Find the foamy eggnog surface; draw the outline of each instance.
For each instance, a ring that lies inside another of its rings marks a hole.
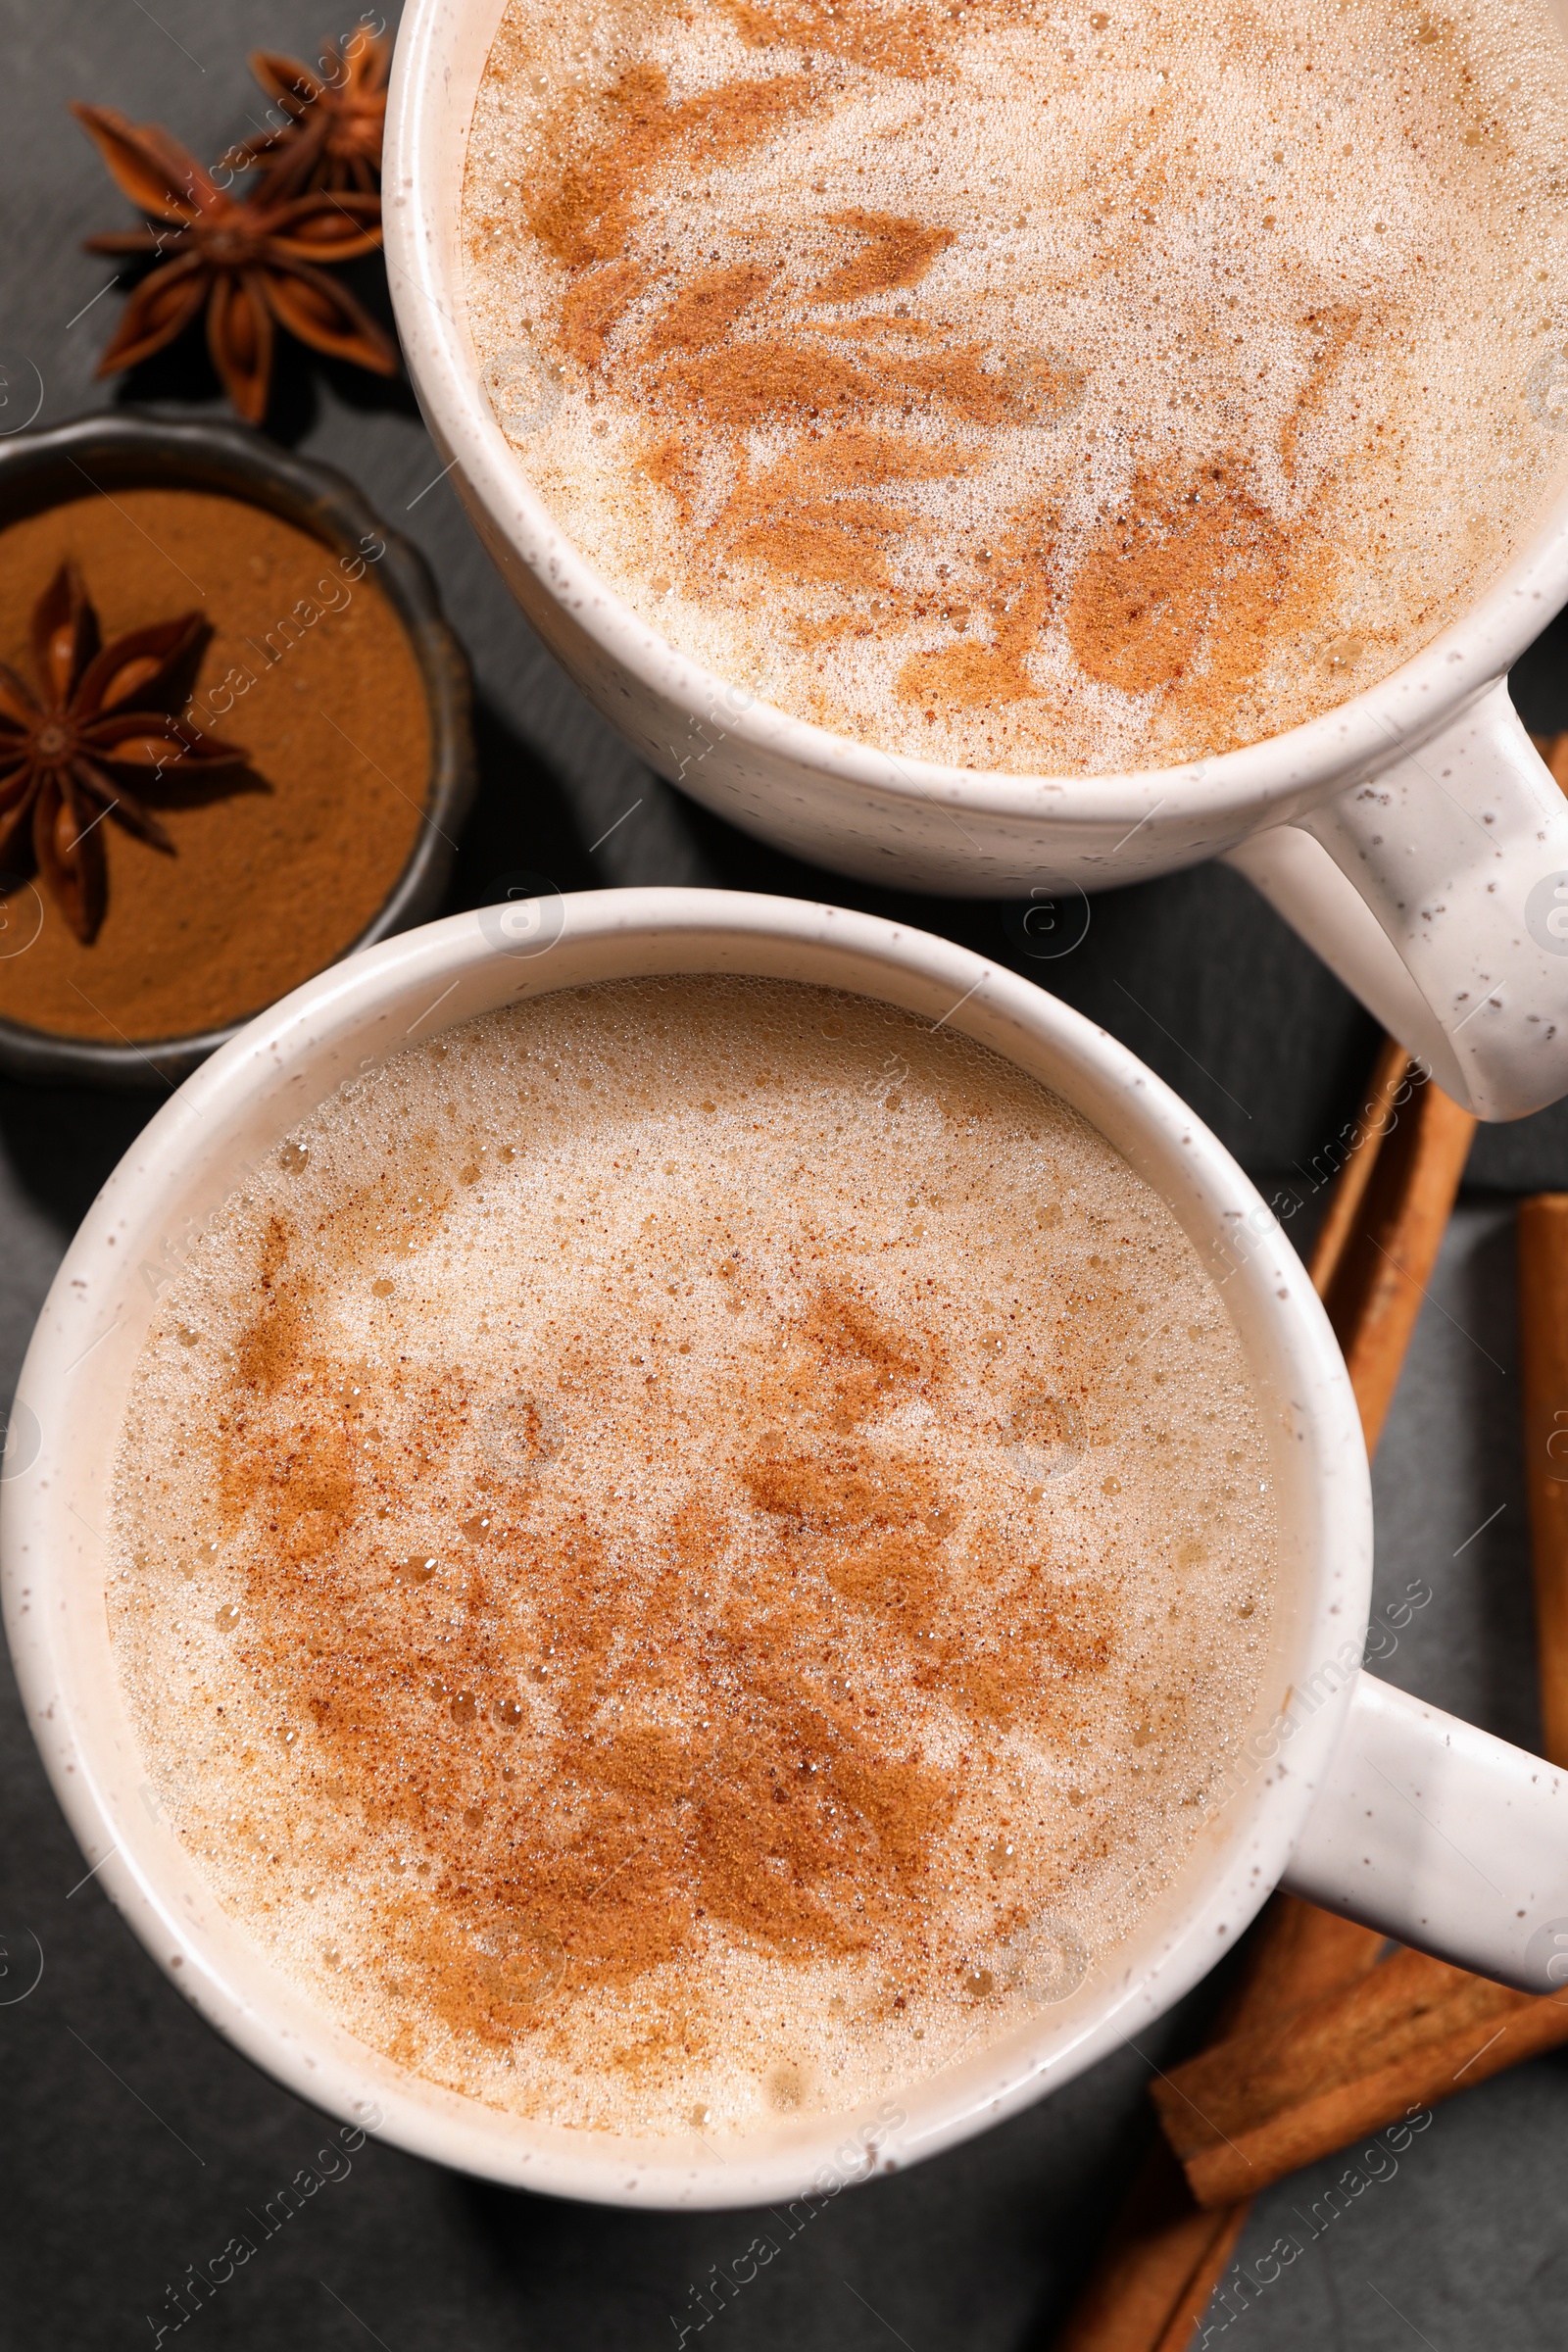
[[[220,1902],[323,2010],[407,2068],[497,2107],[581,2129],[719,2135],[884,2096],[1024,2026],[1102,1965],[1182,1867],[1256,1703],[1275,1576],[1274,1495],[1257,1405],[1223,1302],[1165,1206],[1096,1132],[1040,1086],[967,1040],[864,1000],[773,983],[684,978],[564,992],[463,1027],[354,1081],[304,1123],[197,1240],[144,1345],[116,1464],[111,1629],[152,1788]]]
[[[1544,0],[1250,0],[1246,7],[1126,0],[1102,10],[1021,0],[508,0],[473,117],[463,210],[468,323],[495,414],[559,525],[644,618],[747,695],[860,740],[954,764],[1060,774],[1137,769],[1222,752],[1311,718],[1395,667],[1450,621],[1534,531],[1563,472],[1568,403],[1568,50]]]

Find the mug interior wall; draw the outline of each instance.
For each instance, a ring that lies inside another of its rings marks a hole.
[[[398,1049],[512,1001],[596,980],[660,972],[746,972],[851,988],[964,1030],[1041,1079],[1080,1109],[1163,1196],[1207,1262],[1217,1221],[1239,1225],[1257,1197],[1197,1122],[1152,1118],[1139,1089],[1174,1101],[1115,1048],[1125,1071],[1105,1072],[1105,1042],[1008,974],[999,1003],[984,988],[956,1012],[951,978],[852,947],[740,930],[604,928],[522,964],[493,956],[469,916],[371,952],[309,987],[310,1021],[281,1008],[207,1067],[147,1130],[102,1205],[119,1213],[85,1233],[65,1272],[77,1280],[50,1345],[64,1366],[90,1348],[65,1383],[70,1430],[43,1433],[51,1492],[34,1522],[44,1538],[64,1707],[52,1768],[69,1812],[96,1857],[106,1820],[143,1905],[178,1941],[189,1995],[263,2065],[278,2072],[279,2043],[301,2054],[294,2086],[348,2117],[373,2097],[395,2137],[473,2171],[525,2180],[530,2166],[567,2193],[607,2196],[606,2160],[624,2163],[638,2201],[735,2202],[793,2190],[819,2159],[824,2134],[851,2129],[813,2117],[731,2142],[756,2189],[728,2196],[702,2148],[595,2138],[586,2161],[580,2135],[498,2114],[406,2074],[333,2026],[225,1919],[163,1820],[124,1707],[107,1630],[102,1541],[124,1396],[159,1295],[204,1224],[284,1134],[350,1076]],[[1260,1394],[1281,1500],[1279,1605],[1253,1727],[1266,1728],[1312,1657],[1337,1594],[1348,1623],[1364,1613],[1369,1561],[1330,1554],[1324,1500],[1337,1479],[1332,1419],[1309,1405],[1313,1347],[1301,1348],[1302,1321],[1331,1377],[1345,1378],[1301,1268],[1277,1226],[1267,1221],[1229,1254],[1220,1294],[1240,1333]],[[1136,1990],[1152,1970],[1191,1981],[1216,1956],[1212,1941],[1192,1957],[1221,1877],[1232,1883],[1221,1934],[1235,1935],[1278,1875],[1288,1843],[1261,1773],[1200,1830],[1191,1860],[1102,1973],[1033,2027],[904,2095],[910,2150],[953,2137],[956,2107],[980,2122],[1050,2074],[1071,2072],[1105,2045],[1105,2017],[1123,1997],[1142,2001],[1138,2023],[1164,2003]],[[1048,1033],[1063,1021],[1082,1030],[1082,1043]],[[1332,1704],[1315,1731],[1331,1746]],[[1297,1312],[1279,1312],[1281,1292],[1295,1292]]]
[[[445,0],[442,33],[443,98],[436,142],[421,161],[427,184],[455,190],[455,201],[436,207],[437,219],[425,225],[439,243],[439,274],[451,292],[449,318],[466,365],[477,378],[479,367],[468,323],[462,219],[462,198],[472,118],[490,49],[508,0]]]

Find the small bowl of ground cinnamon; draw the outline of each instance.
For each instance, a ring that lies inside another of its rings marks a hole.
[[[428,918],[440,904],[476,780],[468,669],[420,557],[378,519],[346,478],[225,423],[172,423],[112,414],[0,443],[0,1067],[16,1075],[129,1087],[179,1080],[250,1016],[345,955]]]

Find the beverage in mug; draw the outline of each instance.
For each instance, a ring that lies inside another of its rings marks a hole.
[[[1310,719],[1395,669],[1459,614],[1528,539],[1564,471],[1568,231],[1560,158],[1568,55],[1546,0],[1427,9],[1398,0],[1261,0],[1242,11],[1149,1],[1049,10],[1013,0],[682,0],[682,6],[511,0],[491,51],[472,124],[463,206],[468,320],[494,412],[560,527],[649,624],[710,669],[800,717],[893,753],[977,768],[1071,775],[1161,766],[1222,753]]]
[[[291,1133],[201,1234],[158,1306],[133,1380],[112,1485],[110,1631],[152,1790],[220,1904],[322,2011],[416,2073],[504,2110],[592,2131],[732,2134],[882,2097],[1023,2028],[1102,1966],[1192,1858],[1258,1700],[1276,1582],[1276,1503],[1259,1406],[1223,1299],[1164,1201],[1077,1112],[976,1042],[863,998],[775,981],[678,977],[569,989],[484,1016],[353,1079]]]

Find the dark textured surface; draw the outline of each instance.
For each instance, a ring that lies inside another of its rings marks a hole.
[[[1028,964],[1001,907],[890,900],[792,865],[700,814],[646,773],[578,700],[529,636],[461,514],[406,391],[305,367],[285,376],[274,428],[344,470],[426,554],[479,676],[483,799],[463,850],[456,905],[481,902],[497,877],[523,869],[571,885],[688,881],[808,893],[897,911],[1025,968],[1118,1034],[1179,1089],[1269,1189],[1294,1184],[1305,1233],[1318,1205],[1312,1163],[1355,1107],[1376,1040],[1368,1020],[1240,882],[1212,868],[1097,901],[1085,943],[1059,963]],[[209,2260],[328,2141],[322,2122],[257,2075],[184,2006],[90,1883],[45,1785],[7,1680],[1,1728],[5,1795],[0,1929],[42,1943],[45,1974],[30,1998],[0,2009],[7,2124],[0,2160],[0,2343],[88,2351],[153,2341],[169,2284]],[[675,2344],[693,2286],[743,2252],[767,2218],[627,2216],[496,2191],[369,2145],[187,2325],[209,2346],[539,2347],[541,2352]],[[1211,1995],[1200,1993],[1139,2054],[1127,2052],[1018,2121],[901,2180],[830,2203],[693,2342],[744,2352],[810,2346],[1040,2352],[1113,2206],[1141,2121],[1146,2066],[1192,2038]],[[1528,1578],[1516,1408],[1509,1192],[1568,1183],[1568,1111],[1481,1136],[1471,1169],[1479,1191],[1452,1231],[1377,1465],[1380,1599],[1423,1577],[1434,1591],[1385,1668],[1392,1680],[1523,1741],[1535,1737]],[[1353,2192],[1332,2224],[1311,2215],[1343,2159],[1269,2192],[1242,2249],[1248,2262],[1290,2230],[1306,2249],[1223,2335],[1249,2352],[1313,2347],[1555,2347],[1563,2341],[1568,2247],[1555,2178],[1568,2127],[1568,2053],[1537,2062],[1443,2108],[1390,2177]],[[6,3],[0,79],[2,430],[32,409],[49,424],[116,396],[90,376],[119,297],[82,312],[108,275],[77,241],[126,216],[64,107],[75,95],[162,121],[205,154],[246,131],[258,109],[243,57],[346,29],[300,6],[100,0],[59,14]],[[73,1225],[149,1109],[148,1102],[0,1087],[0,1393],[9,1394],[33,1317]],[[1568,723],[1568,677],[1549,642],[1520,664],[1520,707],[1538,729]],[[213,411],[201,358],[182,352],[137,380],[136,399]]]

